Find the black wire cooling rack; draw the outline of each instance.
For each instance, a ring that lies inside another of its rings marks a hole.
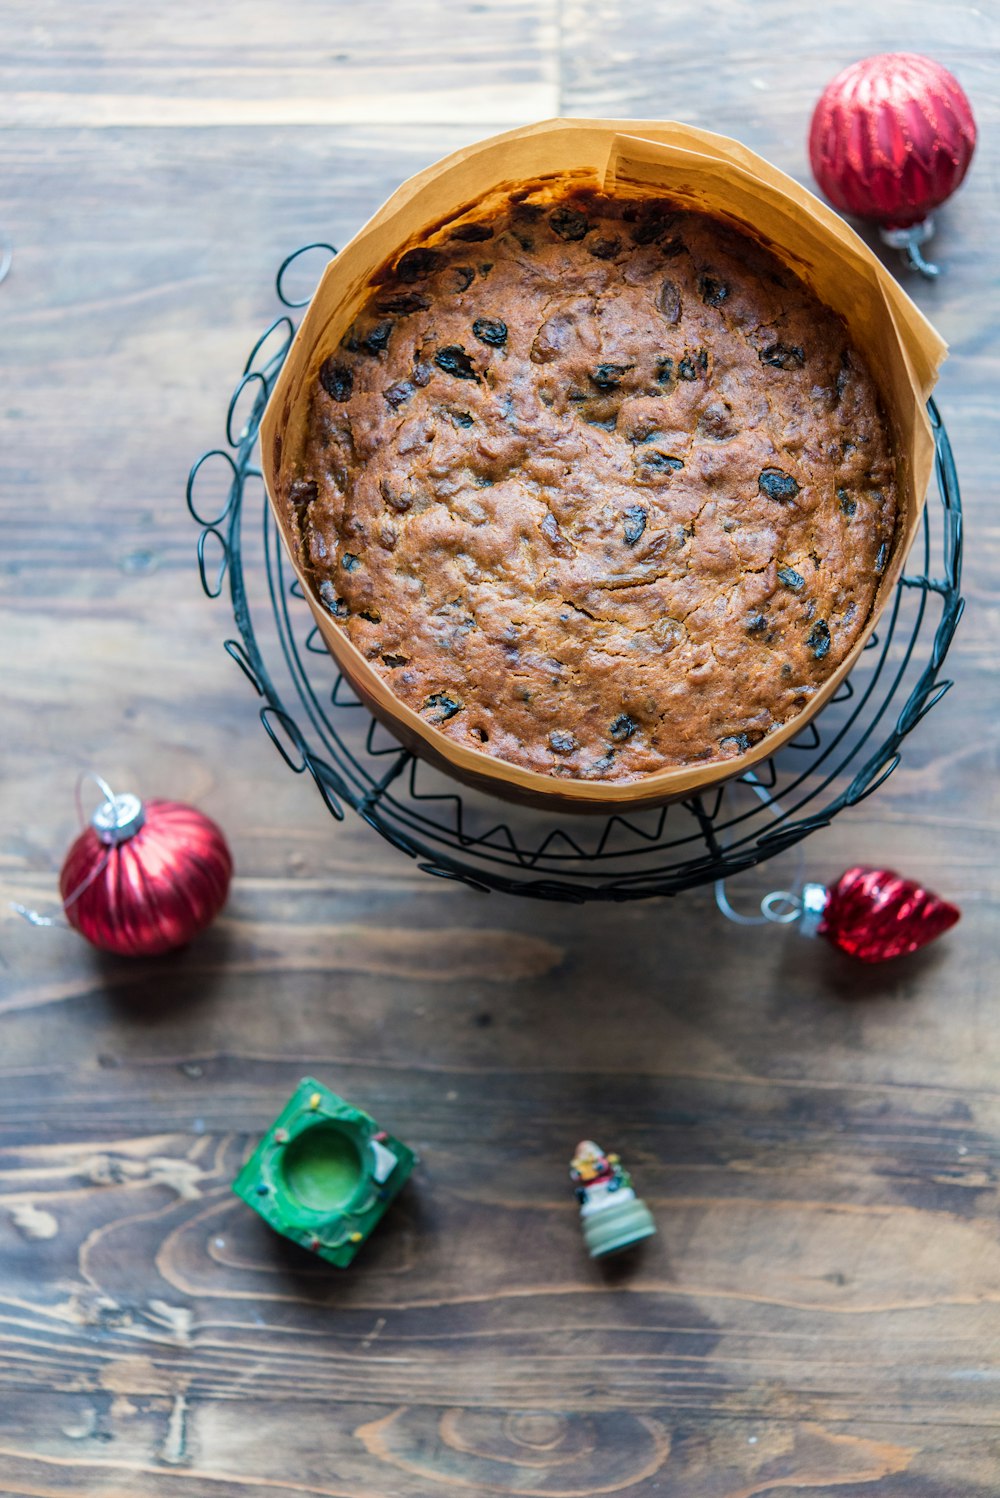
[[[237,630],[224,644],[261,699],[260,720],[291,772],[311,775],[330,814],[340,822],[347,806],[429,874],[489,890],[576,903],[670,895],[744,871],[786,850],[877,790],[900,763],[903,741],[952,685],[940,672],[961,614],[961,507],[956,468],[945,428],[933,401],[928,405],[936,444],[936,495],[930,495],[908,567],[859,661],[826,708],[792,741],[738,781],[661,809],[602,817],[522,809],[459,786],[405,750],[360,704],[324,646],[286,557],[268,506],[256,457],[257,431],[266,402],[295,333],[288,314],[279,316],[256,342],[228,406],[224,447],[207,452],[192,467],[187,486],[187,507],[201,530],[196,550],[203,589],[214,599],[227,587]],[[309,303],[290,296],[285,280],[302,255],[335,255],[331,245],[311,244],[290,255],[277,272],[277,298],[291,311]]]

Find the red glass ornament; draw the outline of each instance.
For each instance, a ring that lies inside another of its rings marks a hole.
[[[961,919],[958,908],[892,870],[856,867],[847,870],[828,891],[818,885],[807,885],[803,894],[804,926],[808,929],[810,912],[819,919],[811,928],[848,954],[871,964],[914,952],[939,937]]]
[[[70,847],[59,878],[66,919],[90,942],[103,950],[130,956],[157,955],[183,945],[208,926],[225,903],[232,873],[232,858],[220,827],[194,807],[156,798],[143,803],[136,796],[110,794],[94,814],[90,825]]]
[[[813,172],[823,192],[838,210],[880,224],[886,241],[907,251],[910,263],[927,274],[938,274],[921,257],[917,246],[932,233],[931,212],[954,192],[966,175],[976,145],[976,127],[968,99],[954,76],[940,64],[914,53],[890,53],[868,57],[846,68],[827,86],[815,108],[809,134],[809,151]]]

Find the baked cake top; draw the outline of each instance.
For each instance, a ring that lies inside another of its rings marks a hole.
[[[453,739],[512,763],[551,775],[624,781],[670,766],[732,758],[800,711],[849,652],[866,624],[892,546],[896,509],[893,447],[872,379],[838,318],[775,256],[723,221],[658,200],[546,189],[513,195],[486,219],[469,215],[409,249],[379,277],[350,331],[319,368],[297,471],[281,496],[300,557],[320,600],[401,700]]]

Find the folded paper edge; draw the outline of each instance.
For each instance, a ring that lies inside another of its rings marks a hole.
[[[752,179],[773,187],[798,208],[820,222],[849,250],[874,273],[886,299],[895,308],[897,329],[901,320],[926,356],[927,368],[916,372],[923,401],[929,399],[941,366],[948,352],[948,345],[931,322],[852,225],[814,193],[784,171],[733,139],[694,127],[683,126],[683,133],[697,138],[702,143],[701,156],[735,166]],[[659,147],[667,142],[623,131],[616,135],[609,152],[609,165],[620,154],[624,142]],[[766,169],[766,176],[757,170],[760,165]]]

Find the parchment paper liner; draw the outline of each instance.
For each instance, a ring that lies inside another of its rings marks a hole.
[[[369,708],[407,748],[468,784],[527,804],[581,810],[661,804],[742,774],[798,733],[833,695],[862,652],[886,601],[891,597],[919,523],[934,460],[934,445],[925,406],[947,347],[875,255],[840,217],[792,179],[735,141],[679,123],[557,119],[510,131],[458,151],[405,182],[327,267],[287,356],[261,424],[261,463],[269,500],[322,637],[350,684]],[[868,362],[893,425],[898,456],[899,515],[893,550],[866,627],[850,653],[801,712],[736,759],[666,769],[627,783],[567,779],[520,768],[456,742],[403,703],[322,606],[294,552],[276,495],[295,473],[313,380],[353,319],[375,273],[413,241],[511,187],[569,176],[599,187],[668,195],[684,205],[726,217],[768,246],[807,282],[822,301],[843,317],[852,341]]]

